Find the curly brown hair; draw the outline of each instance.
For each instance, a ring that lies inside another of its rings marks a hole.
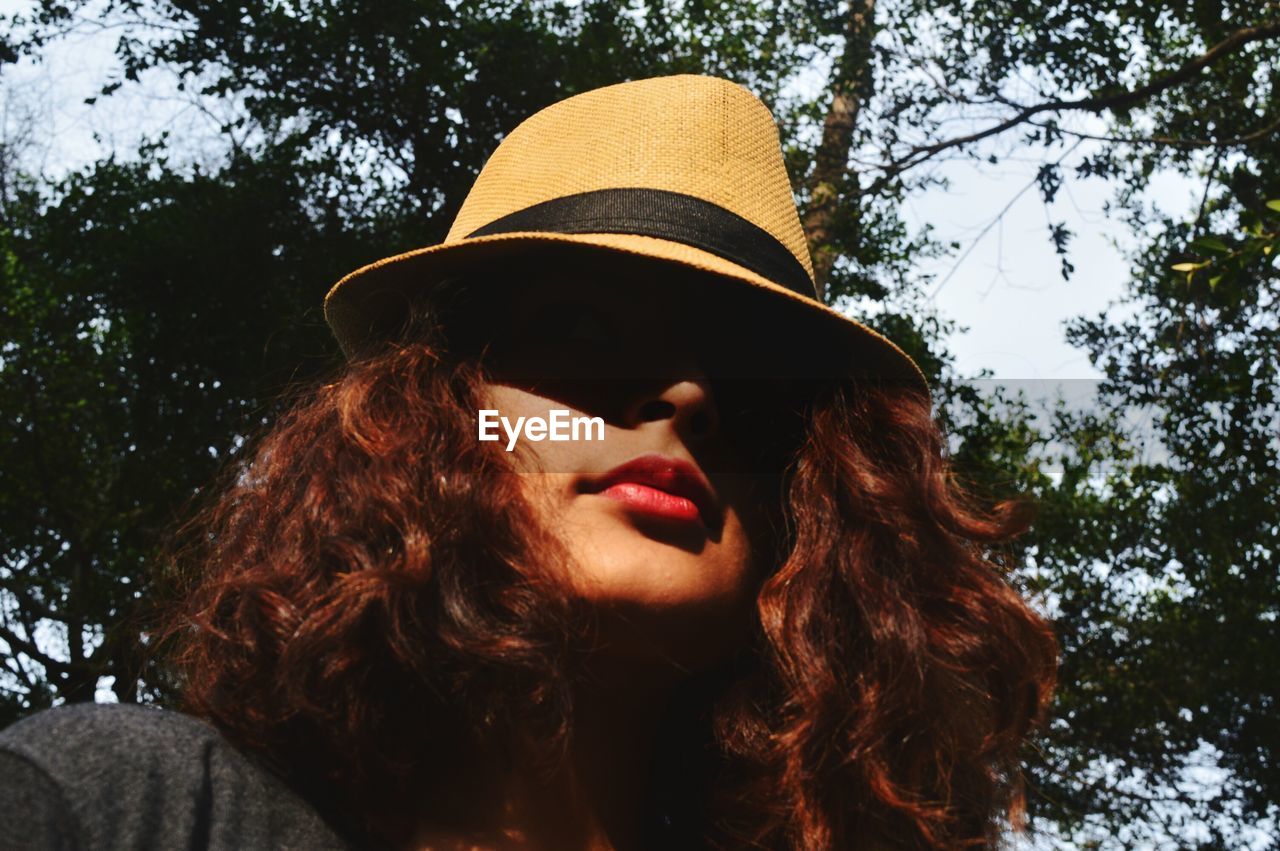
[[[206,494],[172,538],[164,563],[174,584],[157,633],[156,651],[178,685],[181,710],[210,720],[233,742],[290,780],[348,835],[394,846],[407,841],[425,804],[437,824],[467,827],[465,801],[483,790],[462,788],[447,767],[477,748],[550,773],[567,751],[573,714],[572,683],[593,631],[592,613],[551,578],[566,554],[525,503],[505,454],[475,440],[475,415],[486,378],[474,337],[444,297],[416,304],[396,339],[344,366],[338,376],[309,385]],[[688,683],[677,697],[654,774],[653,805],[672,813],[695,847],[786,849],[991,847],[1021,812],[1020,747],[1047,707],[1056,671],[1056,647],[1050,627],[1011,586],[995,545],[1026,527],[1014,502],[980,512],[954,483],[928,399],[912,388],[848,379],[817,382],[785,471],[775,564],[759,590],[751,644],[723,666]]]

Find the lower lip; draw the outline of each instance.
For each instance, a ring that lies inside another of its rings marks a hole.
[[[700,513],[696,505],[689,499],[637,483],[618,483],[602,491],[600,495],[617,500],[644,514],[690,522],[701,522]]]

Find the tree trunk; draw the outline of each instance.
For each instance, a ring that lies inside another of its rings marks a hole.
[[[825,302],[828,298],[827,285],[831,270],[839,253],[835,240],[835,219],[841,204],[858,204],[858,187],[856,175],[848,175],[848,161],[860,111],[873,92],[873,61],[870,49],[874,32],[875,0],[851,0],[850,11],[845,23],[845,43],[841,57],[833,68],[831,84],[832,100],[824,122],[821,142],[816,152],[814,168],[809,181],[809,199],[802,221],[812,255],[818,298]]]

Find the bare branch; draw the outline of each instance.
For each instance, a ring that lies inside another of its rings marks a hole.
[[[1037,183],[1039,177],[1035,177],[1016,193],[1010,199],[991,221],[986,224],[948,272],[929,295],[930,300],[935,299],[942,289],[954,275],[960,266],[977,245],[996,224],[1000,222],[1018,200]],[[1082,140],[1078,140],[1051,165],[1058,165],[1081,144]]]
[[[1075,138],[1100,141],[1117,144],[1169,146],[1168,147],[1205,148],[1211,147],[1228,148],[1249,145],[1263,140],[1280,129],[1280,117],[1273,121],[1243,135],[1224,140],[1198,139],[1158,136],[1144,137],[1126,137],[1087,133],[1054,126],[1053,131]],[[1050,128],[1048,124],[1042,122],[1028,121],[1031,126]]]
[[[885,166],[885,173],[872,184],[868,192],[878,191],[898,174],[927,160],[944,150],[962,146],[999,134],[1025,123],[1034,116],[1042,113],[1078,110],[1098,113],[1128,107],[1163,91],[1186,82],[1203,69],[1225,56],[1252,42],[1267,39],[1280,35],[1280,20],[1236,30],[1202,54],[1187,62],[1171,74],[1152,81],[1136,89],[1103,96],[1094,96],[1072,100],[1054,100],[1023,108],[1015,115],[981,131],[914,148],[901,158]]]
[[[1215,181],[1217,173],[1223,154],[1223,148],[1216,148],[1205,182],[1203,193],[1193,227],[1194,232],[1202,235],[1204,219],[1211,190]]]

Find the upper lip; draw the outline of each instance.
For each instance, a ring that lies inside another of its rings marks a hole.
[[[630,460],[610,470],[594,483],[593,492],[600,492],[616,484],[627,482],[641,484],[688,499],[695,504],[704,523],[710,528],[714,526],[718,511],[718,505],[713,489],[695,465],[680,459],[655,453],[649,453]]]

